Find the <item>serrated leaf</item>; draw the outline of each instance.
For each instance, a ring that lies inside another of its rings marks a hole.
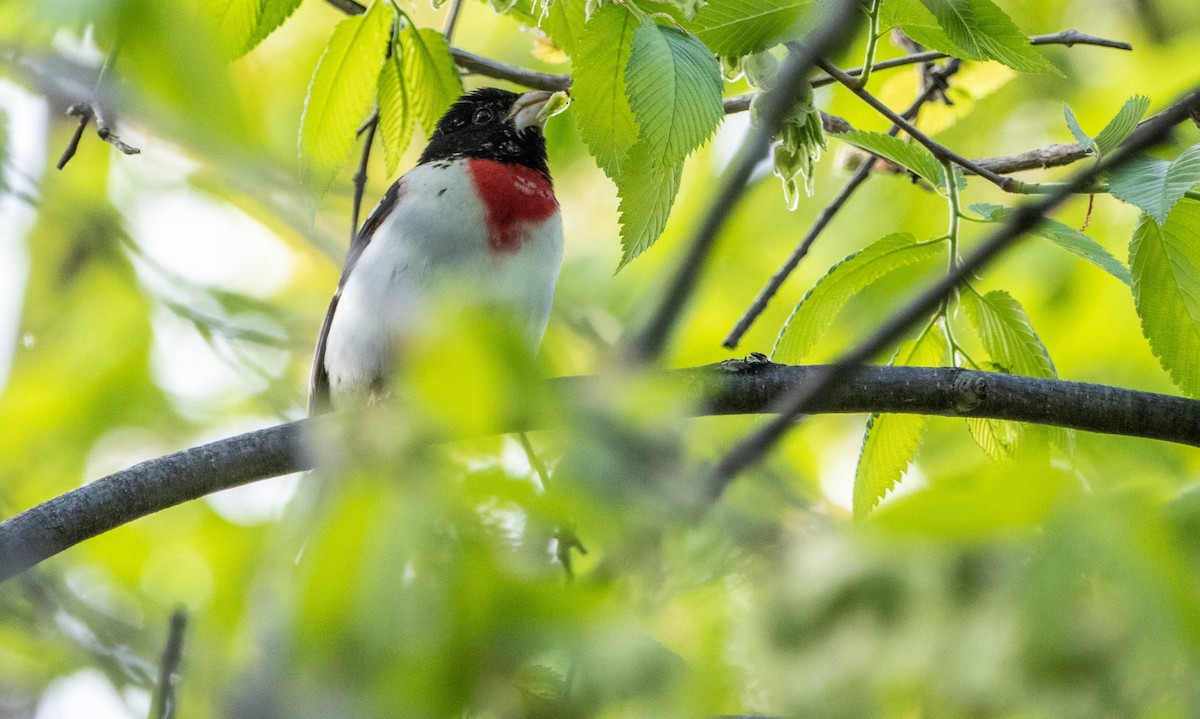
[[[1098,149],[1094,140],[1085,133],[1082,129],[1075,114],[1068,104],[1064,104],[1064,118],[1067,126],[1073,137],[1079,145],[1087,151],[1093,153],[1098,153]]]
[[[623,255],[617,270],[622,268],[652,245],[663,231],[680,184],[682,169],[682,161],[667,164],[662,162],[659,154],[643,143],[637,143],[630,151],[622,167],[618,189]]]
[[[244,46],[243,52],[248,52],[253,49],[263,41],[289,18],[300,5],[301,0],[262,0],[262,5],[256,28]]]
[[[798,363],[803,359],[832,324],[838,313],[851,298],[876,281],[901,268],[935,256],[944,251],[941,240],[918,242],[910,233],[896,233],[885,237],[844,259],[832,267],[799,302],[780,331],[771,357],[775,361],[785,363]]]
[[[689,27],[704,44],[717,54],[738,57],[756,53],[795,35],[801,26],[801,21],[814,4],[813,0],[709,0],[697,12]]]
[[[261,0],[204,0],[203,5],[204,13],[215,33],[218,42],[227,57],[239,57],[246,49],[250,39],[258,26],[261,9]]]
[[[1032,377],[1052,378],[1056,376],[1053,364],[1046,349],[1033,329],[1027,315],[1017,300],[1004,290],[994,290],[982,296],[973,290],[967,289],[960,294],[961,304],[992,361],[1007,373]]]
[[[392,15],[385,4],[376,0],[363,15],[342,20],[335,28],[310,82],[301,123],[299,144],[302,175],[319,193],[325,191],[353,144],[357,130],[370,103],[375,97],[378,76],[385,57]]]
[[[399,33],[402,73],[413,112],[427,135],[432,134],[439,119],[451,105],[463,92],[463,84],[446,39],[440,32],[427,28],[416,28],[407,22]]]
[[[1016,70],[1024,72],[1062,74],[1051,64],[1045,60],[1008,16],[990,0],[921,0],[922,4],[932,13],[947,37],[961,49],[966,58],[979,60],[988,59],[998,61]]]
[[[582,138],[601,169],[611,178],[615,179],[630,148],[637,142],[638,130],[625,90],[625,71],[631,52],[633,35],[639,24],[631,12],[617,5],[606,5],[595,11],[579,39],[576,53],[572,56],[574,116]]]
[[[715,56],[701,41],[671,26],[661,26],[646,18],[635,30],[625,76],[627,99],[637,121],[639,137],[663,166],[679,161],[703,143],[717,128],[724,116],[722,97],[723,82]]]
[[[980,339],[996,370],[1011,374],[1033,377],[1051,378],[1057,376],[1053,364],[1046,349],[1032,327],[1027,315],[1017,300],[1003,290],[995,290],[982,296],[968,287],[960,293],[960,304]],[[995,419],[969,418],[966,423],[977,443],[991,458],[997,461],[1014,458],[1019,450],[1019,442],[1026,429],[1019,423]]]
[[[1177,386],[1192,397],[1200,395],[1200,202],[1184,200],[1179,202],[1161,225],[1144,215],[1133,233],[1130,249],[1135,305],[1151,349]]]
[[[975,442],[993,461],[1002,462],[1016,458],[1021,450],[1021,442],[1023,431],[1022,425],[1016,422],[996,419],[971,417],[966,419],[967,428]]]
[[[1127,100],[1117,114],[1094,138],[1095,144],[1100,154],[1105,154],[1113,150],[1131,134],[1149,107],[1150,98],[1146,96],[1134,96]]]
[[[386,173],[390,176],[397,171],[401,159],[411,140],[414,128],[414,116],[403,77],[402,61],[396,52],[385,61],[378,83],[379,120],[378,130],[385,152]]]
[[[1173,207],[1187,192],[1200,183],[1200,145],[1193,145],[1171,162],[1146,156],[1135,157],[1109,174],[1110,193],[1122,200],[1138,207],[1161,225]]]
[[[866,516],[899,481],[919,449],[927,422],[925,415],[873,414],[868,418],[855,475],[853,495],[853,510],[856,520]],[[919,339],[902,344],[890,364],[896,366],[940,366],[944,363],[948,347],[945,337],[937,326],[932,326]]]
[[[924,147],[883,133],[863,131],[852,131],[835,135],[835,137],[888,160],[916,174],[934,186],[945,187],[946,180],[944,166]]]
[[[1084,259],[1128,285],[1132,283],[1129,269],[1119,260],[1094,240],[1071,227],[1051,219],[1045,219],[1031,232],[1052,242]],[[1004,220],[1016,210],[987,203],[971,204],[970,209],[981,215],[985,219],[992,222],[999,222]]]
[[[948,37],[932,13],[918,0],[887,0],[882,3],[880,10],[880,28],[899,27],[912,39],[924,46],[954,56],[966,56],[965,52]]]

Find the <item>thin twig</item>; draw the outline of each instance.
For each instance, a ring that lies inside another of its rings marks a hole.
[[[702,267],[721,228],[744,192],[754,168],[768,152],[771,140],[796,100],[794,87],[803,81],[821,55],[839,46],[855,26],[851,21],[863,0],[843,0],[831,9],[824,23],[809,35],[805,44],[794,46],[776,74],[774,87],[764,96],[758,125],[748,132],[733,162],[723,174],[718,191],[709,205],[709,209],[696,231],[682,263],[668,286],[667,292],[641,331],[634,338],[629,348],[629,357],[636,361],[648,361],[657,357],[669,339],[677,321],[694,288]]]
[[[937,142],[919,130],[864,89],[858,85],[857,81],[824,59],[818,58],[816,64],[840,82],[853,93],[927,149],[939,160],[948,161],[967,169],[1007,191],[1011,190],[1018,182],[1012,178],[1001,176],[971,161]]]
[[[1040,201],[1018,207],[1001,227],[984,240],[979,247],[950,272],[880,327],[877,331],[834,364],[827,366],[818,379],[787,394],[774,408],[778,415],[736,444],[713,469],[706,480],[709,497],[714,502],[738,473],[756,462],[777,443],[802,415],[810,411],[822,394],[833,390],[851,373],[895,342],[908,328],[930,313],[966,279],[977,273],[999,253],[1036,226],[1051,212],[1078,190],[1095,182],[1097,177],[1126,163],[1140,153],[1162,142],[1174,126],[1186,120],[1200,103],[1200,86],[1149,123],[1142,125],[1112,154],[1098,163],[1088,165],[1052,194]]]
[[[443,34],[447,42],[450,43],[461,12],[461,0],[451,0],[451,2],[445,22],[443,30]]]
[[[1058,33],[1030,36],[1030,44],[1035,45],[1063,45],[1069,47],[1076,45],[1087,45],[1129,51],[1133,49],[1129,43],[1111,40],[1090,35],[1074,30],[1065,30]],[[937,51],[925,51],[876,62],[872,70],[881,70],[944,59],[950,55]],[[838,82],[835,77],[827,74],[815,76],[811,82],[815,88]],[[861,75],[864,69],[860,66],[844,70],[845,74],[857,77]]]
[[[102,112],[102,98],[105,81],[118,53],[118,48],[114,46],[104,60],[88,100],[73,104],[67,109],[67,116],[80,118],[78,124],[73,134],[56,165],[57,170],[62,170],[76,153],[84,131],[89,121],[95,119],[98,136],[127,155],[139,154],[140,150],[124,142],[112,131]]]
[[[782,285],[806,255],[814,242],[861,184],[868,178],[877,160],[874,156],[869,156],[861,162],[855,172],[834,200],[823,208],[805,236],[789,256],[783,265],[771,278],[723,341],[723,347],[734,349],[748,329],[761,314]],[[928,86],[901,115],[906,119],[914,119],[923,105],[945,89],[946,80],[960,69],[961,61],[955,60],[934,74],[935,81]],[[894,124],[888,131],[887,135],[896,136],[900,128]]]
[[[351,245],[357,239],[362,202],[368,177],[367,173],[370,155],[379,121],[379,108],[377,103],[375,110],[360,130],[360,134],[365,133],[360,161],[359,165],[353,177],[353,198],[351,232]]]
[[[176,712],[175,690],[179,677],[179,668],[182,657],[182,648],[187,622],[187,614],[183,609],[177,609],[171,615],[167,640],[162,654],[157,688],[149,719],[172,719]]]

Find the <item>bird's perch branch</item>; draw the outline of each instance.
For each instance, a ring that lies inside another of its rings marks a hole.
[[[812,413],[903,413],[1016,420],[1200,446],[1200,401],[1107,386],[956,369],[869,366],[851,369],[842,381],[814,399],[807,409]],[[320,424],[340,421],[334,414],[254,431],[144,462],[63,494],[0,523],[0,582],[74,545],[133,520],[219,490],[310,468],[314,465],[303,439]],[[662,376],[685,390],[695,416],[767,413],[778,407],[778,400],[826,375],[829,366],[787,366],[753,359],[664,372]],[[573,377],[550,380],[552,386],[566,398],[595,396],[595,378]],[[534,429],[513,426],[512,431]]]

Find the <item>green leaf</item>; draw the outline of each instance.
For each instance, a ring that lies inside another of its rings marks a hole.
[[[926,47],[955,56],[965,56],[964,51],[947,36],[932,13],[918,0],[885,0],[880,7],[880,28],[900,27],[910,38]]]
[[[1185,200],[1177,204],[1162,224],[1143,217],[1134,231],[1130,248],[1134,299],[1143,330],[1152,350],[1177,386],[1192,397],[1200,395],[1200,202]]]
[[[337,25],[315,70],[309,86],[301,123],[299,144],[302,175],[319,193],[325,191],[353,144],[357,130],[369,105],[375,96],[378,75],[384,60],[392,15],[385,4],[376,0],[363,15],[345,19]]]
[[[248,52],[253,49],[286,21],[300,5],[301,0],[262,0],[261,10],[256,27],[244,47],[244,52]]]
[[[378,131],[385,151],[386,171],[389,177],[396,172],[403,154],[408,147],[414,130],[414,115],[403,77],[402,61],[397,52],[385,61],[378,80],[379,124]]]
[[[625,69],[631,53],[633,35],[639,23],[630,11],[617,5],[605,5],[594,12],[578,41],[577,52],[572,55],[574,116],[582,138],[601,169],[611,178],[616,178],[629,149],[637,142],[638,130],[625,90]]]
[[[547,35],[556,47],[570,56],[575,55],[579,40],[585,28],[585,0],[550,0],[548,8],[544,16],[538,24],[540,29]]]
[[[652,245],[663,231],[680,184],[683,162],[664,163],[658,153],[643,143],[637,143],[630,151],[622,167],[618,188],[623,255],[618,270],[622,268]]]
[[[718,63],[712,52],[696,38],[670,26],[661,26],[648,19],[642,21],[634,32],[631,51],[625,74],[627,96],[639,129],[639,137],[664,166],[681,160],[705,141],[717,128],[724,116],[722,97],[723,84]]]
[[[249,41],[259,24],[261,7],[260,0],[204,0],[203,6],[206,16],[215,32],[218,42],[228,57],[238,57],[247,50]]]
[[[996,60],[1018,71],[1027,72],[1060,74],[1056,68],[1041,56],[1026,37],[1006,14],[990,0],[920,0],[934,16],[948,38],[960,48],[967,59],[984,60]]]
[[[960,293],[961,306],[980,339],[996,370],[1011,374],[1033,377],[1052,378],[1056,373],[1047,351],[1033,329],[1028,317],[1019,303],[1004,290],[995,290],[982,296],[969,286]],[[972,435],[981,448],[993,459],[997,461],[1013,458],[1018,453],[1020,439],[1025,432],[1021,423],[994,419],[968,418],[967,423]],[[1065,446],[1069,442],[1059,442]]]
[[[801,20],[814,4],[813,0],[710,0],[699,9],[689,27],[704,44],[717,54],[738,57],[756,53],[795,35],[801,24]]]
[[[943,251],[942,240],[919,242],[910,233],[896,233],[885,237],[844,259],[832,267],[799,302],[781,330],[772,353],[772,360],[784,363],[797,363],[803,359],[832,324],[838,313],[851,298],[876,281],[901,268],[936,256]]]
[[[924,147],[918,144],[904,141],[884,133],[862,131],[858,130],[834,135],[835,137],[888,160],[914,173],[935,186],[944,187],[946,182],[944,166]]]
[[[1003,290],[994,290],[982,296],[972,289],[966,289],[961,294],[962,306],[975,329],[992,361],[1006,373],[1031,377],[1052,378],[1056,376],[1054,367],[1046,349],[1034,331],[1026,314],[1018,301]]]
[[[1110,193],[1122,200],[1138,207],[1160,224],[1164,223],[1171,209],[1187,192],[1200,183],[1200,143],[1187,149],[1172,162],[1145,156],[1136,157],[1109,174]]]
[[[402,74],[413,110],[426,134],[432,134],[440,117],[463,92],[463,83],[451,54],[449,45],[440,32],[427,28],[416,29],[410,21],[400,30],[399,39],[402,68]]]
[[[1128,285],[1132,284],[1131,273],[1125,265],[1094,240],[1071,227],[1051,219],[1044,219],[1032,232],[1075,254]],[[992,222],[1001,222],[1013,213],[1014,209],[986,203],[971,204],[970,209],[981,215],[985,219]]]
[[[1064,118],[1068,128],[1077,143],[1085,150],[1091,153],[1098,153],[1098,149],[1094,140],[1083,131],[1073,111],[1068,104],[1064,104]]]
[[[1127,100],[1114,118],[1095,137],[1095,145],[1099,153],[1103,155],[1113,150],[1131,134],[1149,107],[1150,98],[1146,96],[1134,96]]]
[[[853,509],[856,520],[866,516],[899,481],[919,449],[927,422],[925,415],[876,414],[868,418],[855,476],[853,495]],[[948,347],[945,337],[937,325],[930,327],[919,339],[902,344],[890,364],[896,366],[940,366],[944,363]]]

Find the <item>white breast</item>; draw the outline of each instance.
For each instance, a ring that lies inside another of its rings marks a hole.
[[[562,256],[562,228],[559,213],[531,228],[527,239],[515,253],[489,252],[484,208],[474,193],[463,161],[446,164],[421,165],[403,176],[403,194],[395,208],[379,226],[344,283],[329,330],[324,361],[335,406],[351,396],[362,397],[392,372],[395,357],[407,334],[419,330],[430,312],[430,302],[452,301],[465,306],[501,306],[521,323],[532,350],[536,350],[547,324]]]

